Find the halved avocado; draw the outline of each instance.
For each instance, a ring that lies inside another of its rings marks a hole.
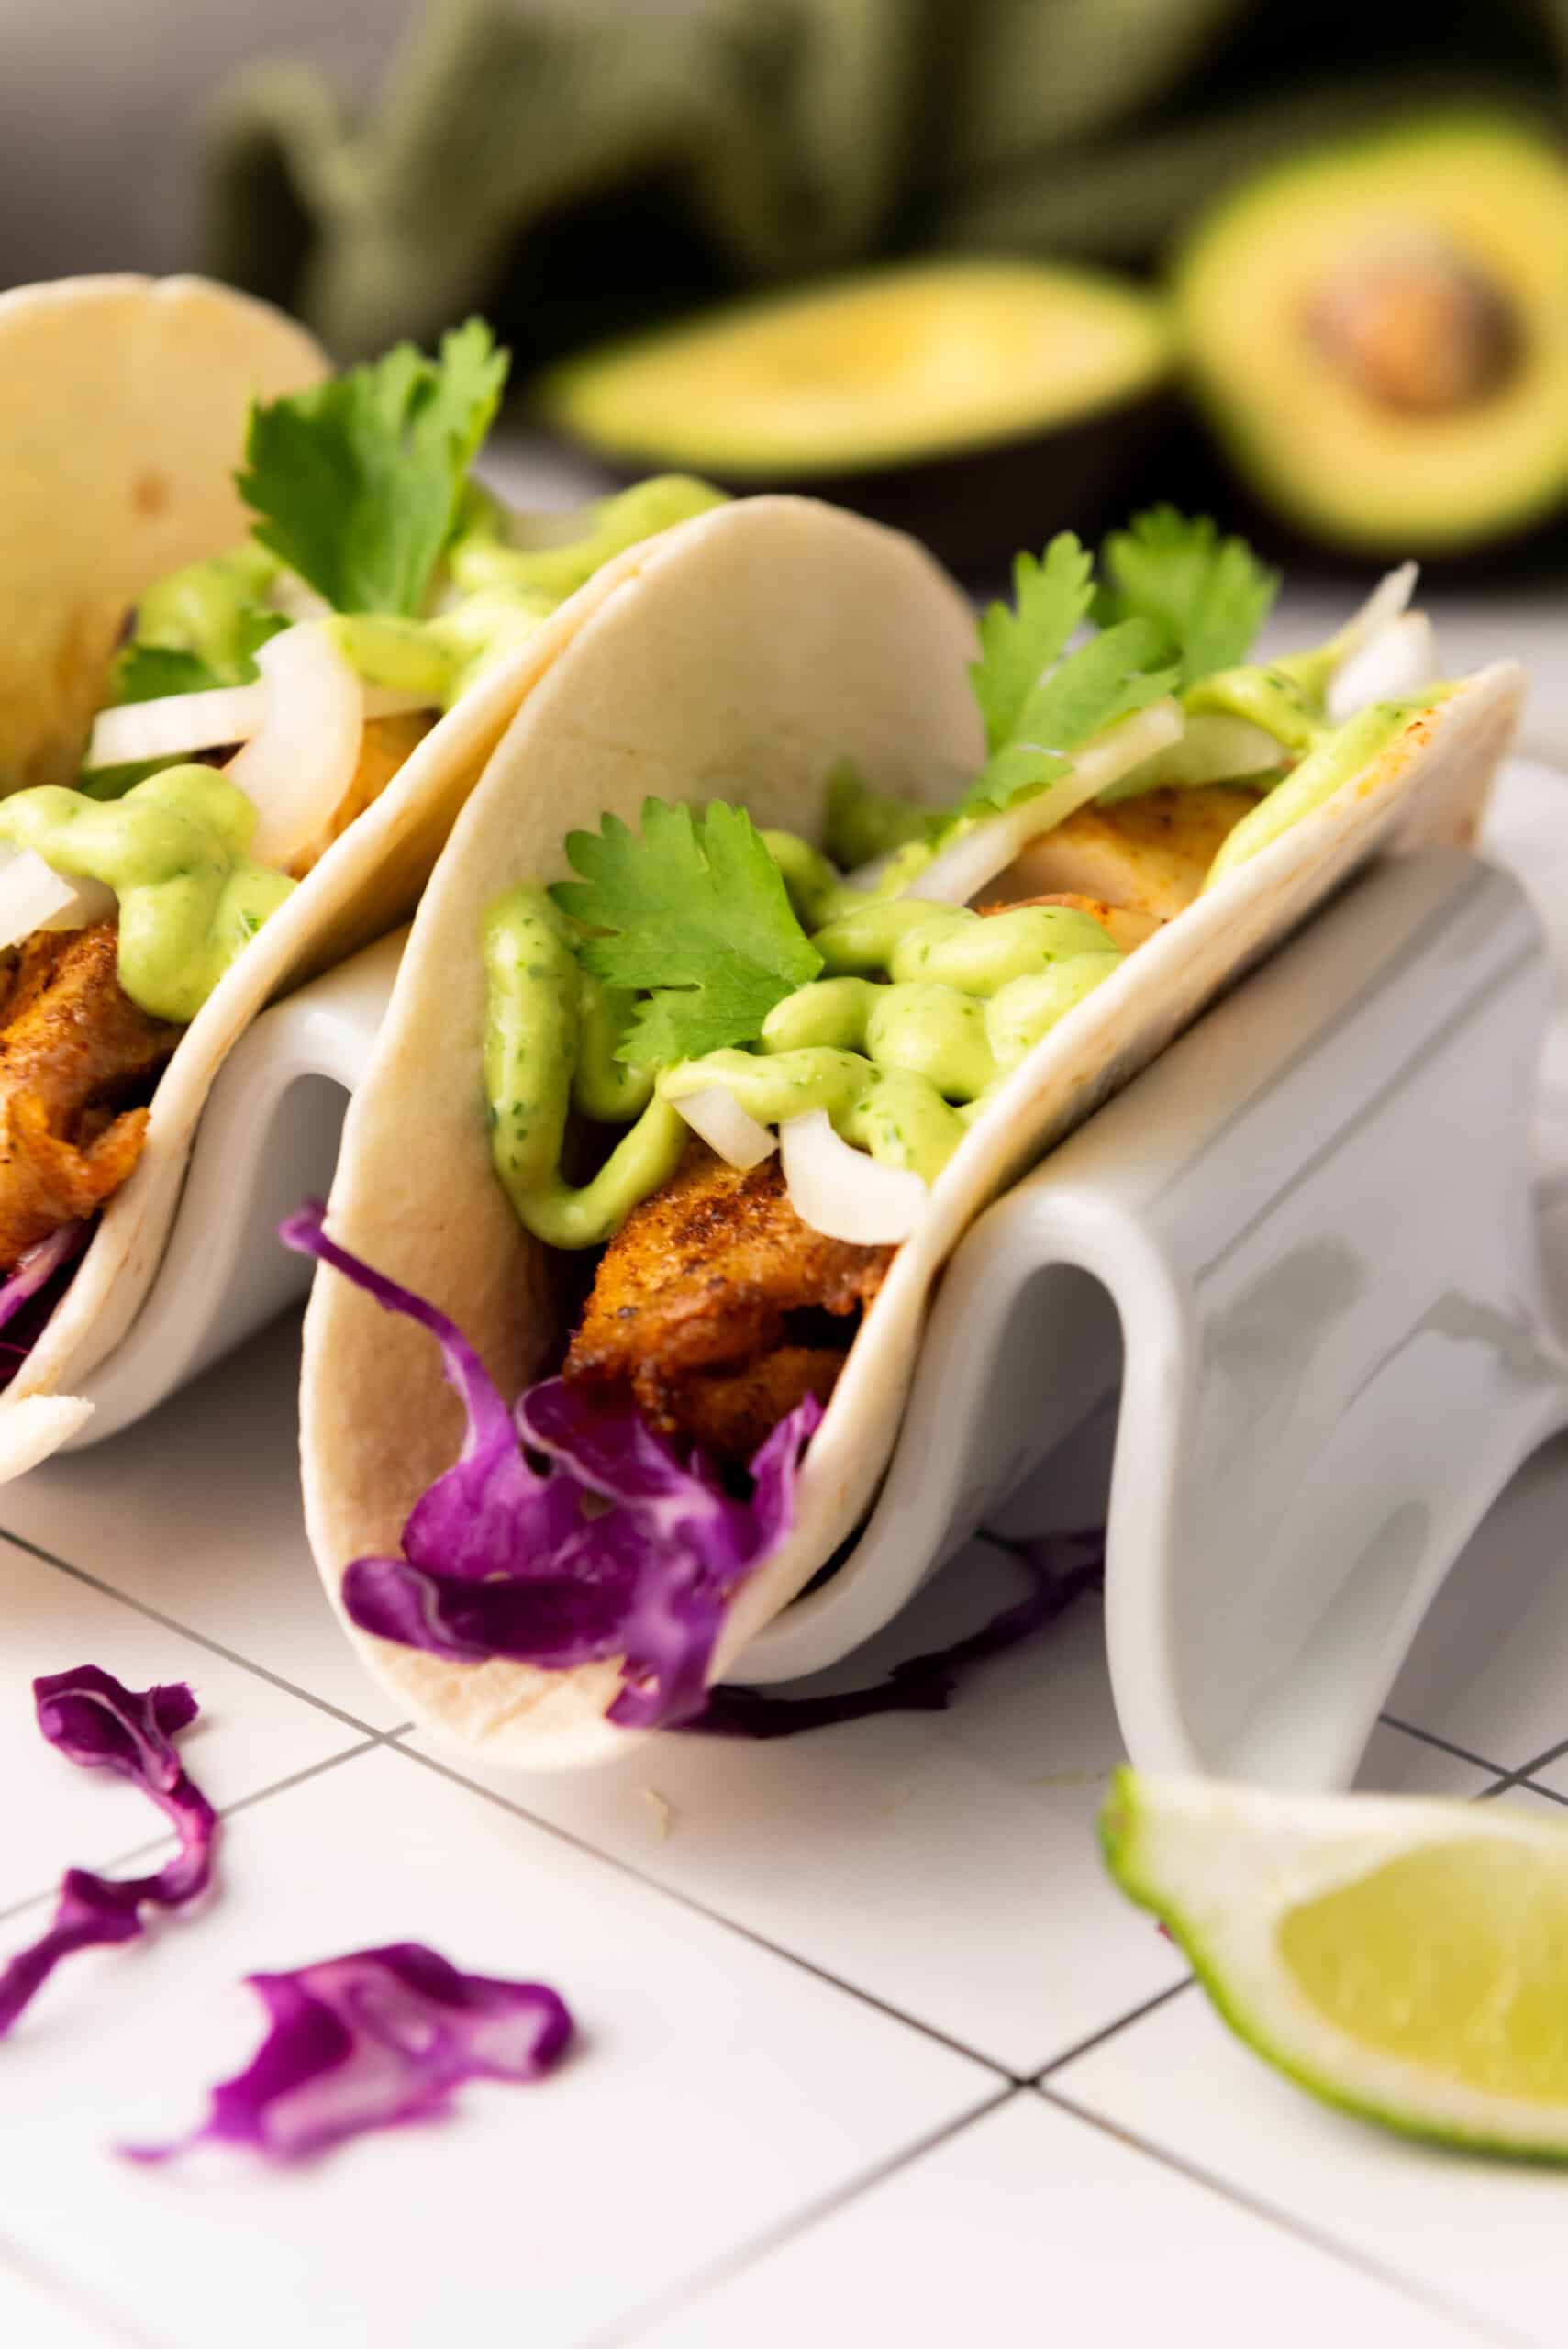
[[[1507,118],[1450,115],[1312,152],[1251,181],[1197,226],[1177,257],[1173,284],[1184,357],[1203,405],[1236,470],[1263,501],[1304,533],[1337,547],[1373,554],[1454,554],[1515,534],[1568,502],[1568,166],[1552,142]]]
[[[917,530],[957,563],[1005,556],[1033,532],[1087,518],[1146,440],[1173,364],[1173,338],[1161,300],[1108,273],[1007,260],[954,260],[892,267],[730,306],[576,357],[549,373],[535,388],[538,411],[551,427],[618,471],[690,470],[733,490],[803,488]]]

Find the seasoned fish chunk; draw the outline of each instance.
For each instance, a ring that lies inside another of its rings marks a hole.
[[[1230,830],[1258,802],[1257,793],[1236,785],[1159,789],[1104,807],[1089,804],[1025,849],[998,881],[998,894],[1010,901],[1068,892],[1168,920],[1196,898],[1217,853]]]
[[[94,1211],[127,1179],[140,1152],[148,1113],[138,1102],[183,1032],[177,1024],[151,1019],[129,1000],[118,985],[117,925],[104,921],[72,933],[37,933],[23,943],[13,963],[0,1013],[0,1271],[10,1268],[26,1250],[56,1230]]]
[[[828,1240],[802,1222],[789,1204],[777,1155],[747,1171],[733,1169],[695,1139],[671,1182],[635,1208],[605,1250],[564,1364],[566,1377],[629,1385],[649,1424],[664,1432],[698,1436],[715,1451],[744,1457],[808,1389],[826,1396],[844,1350],[824,1336],[819,1315],[848,1320],[875,1296],[894,1251]]]

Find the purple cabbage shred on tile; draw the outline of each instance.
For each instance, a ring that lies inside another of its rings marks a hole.
[[[722,1683],[709,1689],[702,1709],[676,1725],[684,1732],[761,1740],[789,1736],[882,1713],[945,1710],[968,1667],[1020,1644],[1038,1633],[1085,1592],[1101,1585],[1104,1569],[1104,1529],[1086,1529],[1005,1544],[1030,1577],[1030,1590],[973,1633],[944,1647],[901,1661],[880,1682],[857,1689],[793,1696]]]
[[[439,1344],[446,1377],[462,1402],[468,1425],[458,1460],[418,1498],[403,1527],[401,1555],[355,1559],[346,1571],[341,1592],[350,1619],[369,1633],[460,1663],[502,1657],[558,1670],[611,1658],[624,1658],[623,1685],[608,1716],[623,1727],[670,1726],[701,1706],[715,1642],[733,1593],[792,1527],[800,1457],[822,1414],[812,1396],[778,1425],[751,1463],[751,1494],[736,1496],[697,1451],[684,1457],[644,1426],[630,1401],[553,1378],[534,1386],[510,1411],[472,1346],[448,1317],[328,1238],[321,1206],[310,1202],[280,1228],[284,1243],[329,1264],[385,1308],[414,1319]]]
[[[98,1666],[86,1665],[33,1682],[39,1726],[45,1739],[80,1766],[107,1769],[136,1783],[171,1820],[180,1842],[176,1855],[152,1874],[114,1880],[77,1867],[65,1872],[51,1922],[41,1935],[0,1969],[0,2036],[8,2032],[61,1962],[80,1949],[136,1939],[145,1929],[143,1908],[176,1909],[196,1898],[211,1881],[218,1823],[216,1812],[185,1772],[172,1742],[197,1715],[196,1699],[183,1683],[133,1692]]]
[[[528,2083],[541,2079],[560,2063],[573,2035],[573,2017],[557,1993],[544,1985],[464,1974],[427,1945],[406,1943],[361,1951],[289,1970],[246,1976],[270,2018],[265,2039],[248,2068],[212,2089],[207,2117],[186,2136],[166,2146],[122,2148],[136,2161],[159,2162],[206,2141],[244,2145],[280,2164],[312,2155],[362,2132],[428,2119],[446,2107],[455,2088],[473,2078]]]

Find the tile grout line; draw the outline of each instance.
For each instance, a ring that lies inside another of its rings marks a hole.
[[[1036,2083],[1033,2090],[1044,2100],[1120,2143],[1249,2213],[1264,2223],[1307,2244],[1322,2254],[1396,2291],[1403,2298],[1462,2325],[1479,2341],[1490,2340],[1500,2349],[1533,2349],[1527,2337],[1491,2324],[1459,2304],[1445,2299],[1343,2242],[1301,2221],[1288,2210],[1259,2198],[1165,2146],[1143,2136],[1064,2094],[1059,2087]]]
[[[386,1742],[388,1736],[377,1734],[364,1738],[356,1743],[239,1798],[217,1809],[222,1822],[265,1799],[321,1775]],[[167,1831],[150,1838],[95,1865],[93,1873],[102,1874],[150,1855],[168,1845],[172,1839]],[[0,1909],[0,1926],[54,1897],[59,1888],[57,1883]]]
[[[10,2236],[0,2235],[0,2277],[8,2271],[93,2325],[101,2334],[109,2335],[125,2349],[165,2349],[165,2342],[128,2324],[124,2316],[84,2291],[75,2277],[59,2272],[30,2251],[21,2249]]]
[[[948,2032],[776,1942],[753,1928],[707,1906],[691,1895],[642,1872],[631,1862],[592,1843],[556,1822],[539,1817],[519,1804],[466,1776],[450,1765],[395,1741],[384,1741],[386,1751],[403,1755],[415,1765],[429,1770],[659,1896],[753,1944],[951,2051],[980,2065],[1011,2087],[1024,2086],[1027,2077]]]
[[[1511,1775],[1508,1766],[1489,1759],[1435,1732],[1426,1731],[1390,1713],[1382,1713],[1377,1717],[1381,1723],[1471,1765],[1490,1776],[1505,1779]]]
[[[1504,1778],[1495,1787],[1486,1789],[1484,1798],[1520,1788],[1532,1792],[1543,1798],[1561,1807],[1568,1808],[1568,1796],[1561,1794],[1530,1777],[1526,1770],[1521,1770]]]
[[[1537,1770],[1543,1768],[1568,1753],[1568,1739],[1562,1739],[1548,1748],[1532,1755],[1516,1770],[1507,1774],[1510,1778],[1520,1779],[1530,1777]]]
[[[1037,2087],[1060,2069],[1105,2043],[1182,1994],[1197,1987],[1195,1977],[1190,1972],[1184,1978],[1165,1987],[1129,2010],[1085,2037],[1041,2066],[1027,2084]]]
[[[780,2222],[761,2236],[692,2274],[604,2330],[583,2338],[577,2349],[618,2349],[662,2321],[696,2302],[811,2231],[864,2195],[924,2158],[1024,2093],[1022,2084],[1011,2083],[978,2105],[925,2134]]]
[[[40,1562],[50,1565],[270,1685],[326,1713],[350,1728],[379,1739],[404,1733],[415,1724],[400,1723],[396,1730],[377,1730],[375,1725],[350,1713],[176,1619],[120,1590],[111,1584],[19,1535],[0,1527],[0,1540],[7,1542]]]

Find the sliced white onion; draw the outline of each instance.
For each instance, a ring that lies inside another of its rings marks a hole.
[[[1438,680],[1439,673],[1436,635],[1430,619],[1424,612],[1407,611],[1363,644],[1336,669],[1328,695],[1329,715],[1338,724],[1376,702],[1406,698]]]
[[[866,1245],[895,1243],[906,1238],[925,1211],[929,1194],[921,1177],[911,1170],[887,1166],[844,1141],[834,1130],[827,1112],[819,1109],[785,1121],[779,1131],[786,1192],[800,1220],[828,1238]]]
[[[271,639],[256,654],[267,699],[264,722],[225,770],[227,777],[253,801],[261,814],[250,852],[258,863],[282,867],[321,833],[350,788],[359,760],[364,720],[364,696],[358,675],[329,636],[317,624],[301,624]]]
[[[264,685],[260,683],[174,696],[106,708],[95,718],[83,763],[86,769],[153,760],[248,740],[262,724],[267,702]]]
[[[95,719],[83,764],[87,769],[167,758],[250,741],[262,727],[268,708],[264,647],[257,658],[263,676],[251,684],[163,697],[105,709]],[[364,716],[368,718],[400,715],[435,707],[433,696],[379,686],[362,687]]]
[[[1164,698],[1110,727],[1078,752],[1069,771],[1055,782],[961,836],[919,874],[903,896],[959,906],[969,903],[987,883],[1008,865],[1029,841],[1055,828],[1116,780],[1178,740],[1183,731],[1183,717],[1173,699]]]
[[[114,892],[102,883],[59,873],[34,849],[0,849],[0,950],[12,946],[37,930],[78,929],[112,916],[117,904]]]
[[[673,1100],[673,1105],[684,1119],[728,1165],[744,1171],[761,1163],[779,1146],[775,1134],[743,1109],[727,1086],[717,1085]]]
[[[1407,611],[1418,580],[1418,564],[1409,560],[1385,575],[1362,605],[1335,636],[1334,647],[1340,667]]]

